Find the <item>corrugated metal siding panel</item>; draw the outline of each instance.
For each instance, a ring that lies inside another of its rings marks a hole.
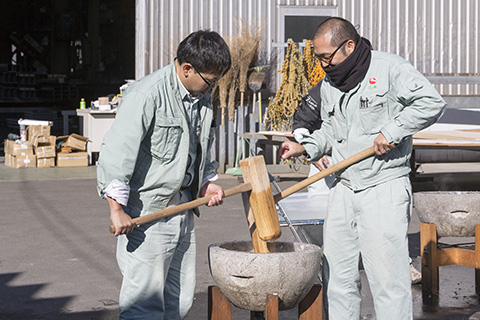
[[[225,37],[235,34],[238,28],[236,22],[245,19],[250,23],[263,24],[265,28],[265,34],[262,46],[267,57],[271,56],[273,42],[279,42],[276,35],[278,6],[338,6],[339,15],[358,25],[360,34],[371,40],[375,49],[396,53],[410,61],[421,72],[428,75],[479,75],[480,7],[478,0],[292,0],[137,0],[136,78],[139,78],[169,63],[175,55],[175,48],[182,39],[192,31],[207,28],[218,32]],[[437,89],[444,95],[464,95],[479,94],[480,88],[479,84],[436,84]]]
[[[273,40],[276,21],[275,14],[276,6],[274,1],[244,0],[232,0],[228,1],[220,0],[137,0],[137,16],[136,75],[137,79],[156,70],[157,69],[170,63],[175,55],[175,50],[179,42],[190,33],[199,29],[208,29],[216,31],[226,38],[236,34],[239,28],[238,24],[242,19],[257,25],[265,27],[264,44],[265,52],[269,57],[271,50],[270,44]]]
[[[360,34],[370,39],[375,49],[395,53],[410,61],[419,71],[429,76],[441,75],[446,76],[465,75],[473,75],[480,76],[479,63],[479,50],[480,28],[479,17],[480,13],[479,2],[475,0],[393,0],[388,1],[378,0],[356,0],[352,1],[339,1],[339,15],[358,25]],[[442,95],[466,95],[479,94],[480,88],[479,84],[434,84]]]

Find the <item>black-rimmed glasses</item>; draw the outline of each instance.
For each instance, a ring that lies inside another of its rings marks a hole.
[[[334,50],[333,53],[328,56],[329,57],[315,55],[315,58],[320,62],[326,63],[328,68],[329,65],[330,67],[331,62],[338,50],[344,46],[350,39],[348,39],[343,42],[342,42],[340,46],[336,47],[338,48]]]
[[[191,64],[194,69],[199,75],[206,84],[208,88],[209,88],[215,85],[218,80],[213,80],[215,81],[210,82],[202,76],[200,72],[197,70],[193,64]]]

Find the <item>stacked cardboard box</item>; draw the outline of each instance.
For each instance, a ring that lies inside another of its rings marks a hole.
[[[37,166],[42,168],[51,167],[55,166],[55,162],[56,150],[55,152],[56,137],[50,135],[50,126],[44,126],[32,125],[27,127],[29,142],[30,140],[32,144],[37,158]]]
[[[88,159],[87,146],[88,138],[81,136],[77,134],[72,134],[68,136],[62,136],[57,138],[57,143],[60,147],[60,152],[57,153],[57,166],[62,167],[71,167],[88,166]]]
[[[5,165],[16,168],[36,167],[36,155],[34,155],[32,143],[29,141],[25,141],[17,140],[15,141],[6,139],[4,142],[5,160]]]

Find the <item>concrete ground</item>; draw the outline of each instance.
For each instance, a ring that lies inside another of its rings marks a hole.
[[[0,157],[0,181],[1,207],[0,241],[2,245],[0,262],[0,319],[118,319],[118,297],[121,281],[121,275],[115,261],[115,238],[107,232],[110,221],[106,202],[98,198],[96,191],[95,167],[77,168],[47,168],[15,169],[6,167]],[[187,320],[207,319],[207,287],[214,284],[209,272],[207,250],[209,244],[235,240],[248,240],[249,237],[240,196],[233,196],[225,201],[224,206],[201,209],[202,215],[195,221],[198,246],[197,257],[197,285],[194,305]],[[422,304],[421,285],[413,285],[414,313],[415,319],[480,319],[480,306],[479,299],[474,290],[474,269],[460,266],[448,266],[440,268],[440,297],[438,306],[429,307]],[[431,173],[413,181],[415,190],[432,190],[440,187],[478,191],[480,174],[473,172],[465,174],[461,170],[453,175]],[[419,269],[419,221],[414,213],[409,231],[410,251],[415,266]],[[362,319],[373,319],[374,311],[366,277],[362,273],[363,287],[362,294],[363,298]],[[306,177],[301,174],[278,174],[282,190]],[[238,184],[238,178],[222,174],[218,182],[226,189]],[[233,307],[233,319],[249,319],[249,312]],[[295,310],[280,311],[280,319],[297,319]],[[290,230],[284,228],[281,240],[292,241]]]

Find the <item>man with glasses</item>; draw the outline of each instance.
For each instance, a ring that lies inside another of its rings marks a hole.
[[[191,34],[179,44],[174,62],[141,79],[128,87],[120,104],[114,124],[105,136],[102,144],[97,172],[99,195],[108,201],[111,220],[116,229],[117,243],[117,261],[123,276],[123,281],[119,299],[120,319],[183,319],[193,304],[195,280],[196,247],[194,225],[194,214],[198,214],[198,209],[190,210],[145,225],[135,226],[132,219],[204,196],[213,195],[207,206],[222,204],[223,189],[210,181],[215,181],[218,164],[210,159],[210,150],[215,130],[215,124],[211,102],[211,88],[230,68],[232,59],[225,41],[214,31],[198,31]]]
[[[347,20],[340,18],[330,18],[318,27],[313,37],[314,51],[327,74],[320,89],[321,128],[302,138],[300,144],[289,141],[283,143],[280,149],[281,156],[286,159],[305,154],[309,160],[314,161],[326,154],[331,154],[333,165],[373,145],[376,154],[336,174],[337,181],[330,193],[329,205],[324,227],[324,250],[323,263],[324,306],[327,319],[360,319],[361,301],[359,263],[361,257],[372,293],[377,320],[413,319],[408,243],[408,227],[411,215],[412,197],[409,176],[413,134],[433,124],[443,114],[446,104],[430,83],[404,59],[396,55],[372,50],[368,40],[359,36],[354,26]]]

